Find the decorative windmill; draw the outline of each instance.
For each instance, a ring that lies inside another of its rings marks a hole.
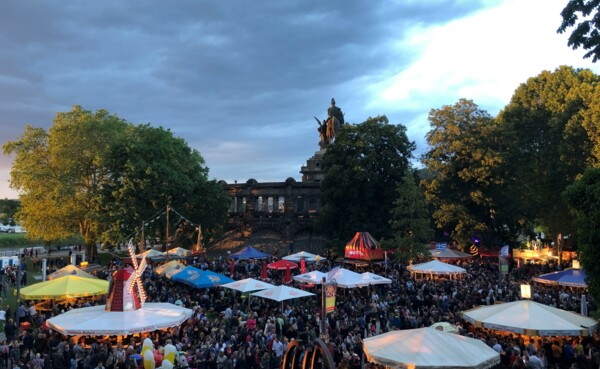
[[[131,259],[133,268],[120,269],[113,274],[112,283],[110,288],[106,306],[106,310],[111,311],[125,311],[136,310],[144,306],[146,296],[141,277],[147,265],[144,257],[138,265],[135,250],[132,240],[128,245],[128,249]]]

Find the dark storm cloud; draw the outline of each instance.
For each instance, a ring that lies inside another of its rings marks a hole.
[[[26,123],[48,129],[56,112],[69,110],[76,103],[89,110],[103,108],[131,122],[160,125],[170,129],[204,154],[212,176],[223,178],[279,180],[291,176],[298,178],[299,167],[317,148],[316,123],[311,116],[324,117],[330,98],[335,97],[350,122],[362,122],[370,115],[385,114],[385,111],[372,113],[365,108],[370,93],[367,87],[399,72],[413,61],[411,52],[398,46],[412,26],[442,24],[479,10],[480,3],[460,1],[396,1],[382,2],[360,1],[202,1],[47,2],[43,1],[5,2],[0,6],[0,120],[2,142],[18,137]]]

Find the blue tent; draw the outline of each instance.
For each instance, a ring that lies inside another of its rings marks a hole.
[[[269,257],[270,255],[262,252],[253,248],[252,246],[248,246],[238,252],[228,256],[228,258],[236,260],[257,259],[265,259]]]
[[[545,284],[552,284],[556,285],[583,288],[587,288],[586,279],[586,275],[584,270],[580,269],[565,269],[565,270],[544,274],[533,278],[534,281]]]
[[[198,269],[192,266],[188,266],[172,277],[171,280],[183,283],[195,288],[209,288],[232,282],[234,282],[234,280],[228,277],[211,271]]]

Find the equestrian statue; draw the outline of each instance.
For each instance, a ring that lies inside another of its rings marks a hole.
[[[333,97],[331,100],[331,105],[327,111],[328,116],[326,120],[320,121],[318,118],[314,117],[318,124],[319,125],[318,130],[320,136],[320,140],[319,145],[321,149],[325,149],[329,144],[333,142],[337,134],[345,122],[344,119],[344,114],[339,107],[335,106],[335,100]]]

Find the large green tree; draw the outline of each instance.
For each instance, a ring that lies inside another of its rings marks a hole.
[[[576,221],[578,252],[578,256],[580,260],[588,278],[587,283],[591,294],[595,301],[600,301],[600,263],[597,262],[600,258],[600,227],[597,226],[600,224],[600,168],[588,168],[572,185],[568,186],[563,196],[569,205],[571,212],[575,217]]]
[[[595,162],[594,153],[597,146],[592,138],[592,133],[598,122],[591,121],[594,117],[591,111],[600,101],[595,96],[599,78],[589,70],[578,70],[563,66],[552,72],[545,71],[518,87],[510,102],[499,114],[498,120],[503,140],[502,155],[506,170],[504,177],[508,191],[513,197],[513,202],[518,202],[529,219],[541,226],[552,237],[573,232],[573,228],[566,204],[560,195],[569,184],[590,165]]]
[[[103,110],[89,112],[76,105],[71,112],[57,114],[49,131],[27,126],[22,136],[16,140],[5,144],[3,148],[6,154],[14,154],[15,158],[11,172],[11,186],[19,191],[22,206],[16,217],[26,228],[28,237],[50,242],[77,234],[82,236],[89,255],[93,255],[96,243],[100,241],[119,242],[141,224],[144,217],[164,207],[171,201],[185,211],[190,209],[189,218],[203,213],[205,221],[214,216],[217,222],[225,216],[227,207],[218,185],[206,179],[208,171],[201,156],[169,131],[147,125],[136,126]],[[215,196],[206,200],[208,205],[201,203],[204,195],[196,191]],[[204,210],[215,211],[209,215]]]
[[[394,233],[389,222],[394,200],[397,196],[397,189],[409,167],[409,160],[416,145],[407,138],[405,126],[390,124],[386,116],[379,116],[355,125],[346,124],[336,138],[333,144],[329,145],[323,159],[324,178],[321,185],[321,195],[322,211],[317,221],[318,228],[338,244],[350,240],[356,231],[367,231],[377,238],[390,238]]]
[[[414,171],[410,170],[404,176],[401,182],[398,184],[396,197],[390,215],[390,224],[394,233],[393,240],[385,240],[383,244],[385,248],[397,250],[397,258],[402,261],[407,262],[423,256],[427,255],[426,244],[430,242],[433,238],[432,219],[428,211],[423,191],[417,184],[417,175]]]
[[[492,117],[485,111],[481,109],[471,100],[461,99],[455,104],[432,110],[429,115],[431,130],[426,134],[427,141],[431,148],[421,159],[432,176],[422,182],[427,200],[434,208],[433,217],[437,227],[448,233],[453,241],[457,242],[460,247],[464,248],[471,244],[474,237],[483,238],[485,244],[493,244],[504,241],[516,232],[511,214],[502,206],[500,187],[503,185],[501,147],[502,139],[497,133],[497,125]]]
[[[600,9],[600,0],[569,0],[567,4],[561,13],[562,19],[562,23],[558,29],[558,33],[564,33],[569,29],[573,28],[568,39],[568,45],[575,50],[581,48],[586,51],[584,58],[592,58],[593,62],[596,62],[600,56],[600,14],[598,10]]]

